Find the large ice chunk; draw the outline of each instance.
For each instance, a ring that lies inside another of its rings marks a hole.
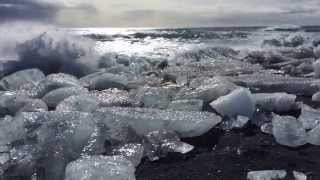
[[[129,97],[129,93],[128,92],[124,90],[114,89],[107,89],[109,90],[97,91],[92,91],[88,94],[93,97],[96,98],[100,106],[104,107],[121,106],[130,106],[136,103]]]
[[[184,111],[162,110],[157,109],[135,108],[104,108],[97,111],[97,115],[101,115],[102,122],[106,122],[106,125],[110,124],[110,121],[121,122],[125,123],[130,124],[133,129],[140,135],[146,134],[153,131],[164,130],[173,131],[178,133],[182,137],[190,137],[199,136],[208,131],[216,125],[221,122],[221,118],[213,113],[205,112],[192,112]]]
[[[287,172],[284,170],[267,170],[263,171],[252,171],[247,174],[247,179],[250,180],[279,180],[283,179],[287,176]]]
[[[7,116],[2,120],[0,122],[0,146],[8,144],[14,141],[22,139],[26,137],[27,132],[24,126],[24,121],[20,119],[13,118],[9,116]]]
[[[223,78],[219,77],[214,77],[216,78],[197,80],[197,79],[190,83],[191,88],[183,89],[176,95],[175,99],[200,99],[204,101],[204,103],[208,103],[222,96],[226,95],[232,91],[233,90],[237,88],[237,86]]]
[[[114,147],[111,153],[113,155],[120,155],[126,158],[131,161],[134,166],[137,167],[140,163],[143,157],[144,153],[144,148],[142,144],[134,143],[128,143],[130,144],[121,145],[117,147]]]
[[[65,180],[135,180],[135,169],[131,162],[127,160],[121,156],[93,156],[89,157],[84,157],[68,164],[65,175]]]
[[[272,121],[273,130],[273,134],[276,140],[279,144],[291,147],[296,147],[301,146],[307,143],[307,134],[304,128],[303,127],[302,123],[295,118],[290,116],[281,116],[275,115]]]
[[[220,114],[224,116],[233,117],[237,116],[238,115],[247,116],[245,117],[251,118],[255,110],[255,106],[251,93],[248,89],[242,88],[240,88],[233,91],[229,94],[225,96],[219,98],[211,103],[210,102],[210,106],[214,109]]]
[[[176,100],[171,102],[168,107],[170,109],[176,110],[191,111],[201,111],[203,108],[203,100],[197,99],[190,99],[188,100]]]
[[[307,180],[308,179],[307,175],[301,172],[295,171],[293,171],[293,173],[295,180]]]
[[[302,124],[305,129],[309,130],[315,128],[319,123],[320,125],[320,111],[313,108],[307,105],[303,104],[301,107],[301,114],[298,119]]]
[[[308,132],[308,136],[307,139],[308,143],[315,145],[320,145],[320,125],[317,125],[317,126]]]
[[[255,73],[257,74],[245,75],[238,75],[240,76],[229,78],[236,84],[248,87],[255,92],[264,92],[262,93],[269,92],[267,93],[276,92],[285,92],[291,94],[299,95],[304,96],[311,96],[316,93],[320,91],[320,80],[312,78],[301,78],[285,76],[276,75],[269,73],[259,73],[261,74]]]
[[[0,95],[0,115],[4,116],[5,115],[14,115],[19,112],[24,111],[30,112],[39,111],[45,111],[48,109],[46,104],[43,101],[35,99],[32,99],[23,95],[14,93],[12,92],[1,92]]]
[[[253,94],[253,98],[255,102],[255,104],[261,107],[262,109],[273,112],[285,112],[291,110],[296,107],[296,95],[286,94],[288,93],[260,93],[256,94]]]
[[[88,95],[78,95],[76,96],[71,96],[68,98],[59,103],[56,108],[57,111],[65,111],[63,112],[73,111],[92,112],[99,108],[99,105],[98,100]]]
[[[32,83],[34,84],[39,82],[44,79],[45,79],[45,75],[40,70],[36,69],[27,69],[29,70],[24,70],[16,72],[1,79],[0,82],[0,89],[3,90],[11,91],[20,89],[20,87],[26,84]]]
[[[315,76],[316,78],[320,78],[320,59],[318,60],[317,61],[313,63],[314,73],[315,71]]]
[[[89,89],[94,90],[103,90],[112,88],[125,89],[129,89],[129,81],[127,77],[122,75],[118,75],[107,73],[105,73],[98,76],[94,76],[89,82]]]
[[[175,90],[170,88],[162,87],[142,87],[138,89],[136,95],[135,94],[135,99],[143,104],[144,107],[152,108],[156,108],[163,109],[167,108],[168,104],[169,104],[170,100],[175,93]]]
[[[66,88],[61,88],[51,91],[42,98],[47,104],[50,107],[54,108],[62,101],[67,98],[71,96],[77,95],[84,94],[88,93],[88,90],[84,88],[78,87],[64,87]]]

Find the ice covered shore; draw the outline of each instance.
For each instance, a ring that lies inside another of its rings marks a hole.
[[[176,60],[138,58],[113,54],[107,54],[102,57],[95,54],[87,43],[79,44],[73,37],[58,40],[48,32],[18,45],[19,60],[15,66],[2,63],[0,86],[0,179],[9,180],[13,179],[52,180],[95,180],[99,179],[112,180],[135,180],[135,168],[144,158],[154,162],[172,152],[186,154],[195,148],[181,139],[201,136],[215,127],[225,130],[245,128],[250,123],[273,136],[276,142],[284,146],[294,148],[308,144],[320,145],[320,111],[299,101],[301,97],[319,102],[318,97],[320,90],[318,44],[308,45],[298,37],[288,37],[278,50],[253,51],[243,54],[230,48],[223,47],[207,48],[200,51],[193,51],[177,56]],[[285,173],[281,171],[275,177],[283,177]],[[293,111],[299,111],[299,115],[291,116]],[[251,173],[248,178],[253,180],[255,175]],[[272,171],[263,172],[269,175]]]

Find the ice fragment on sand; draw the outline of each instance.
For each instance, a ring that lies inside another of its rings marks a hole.
[[[91,112],[99,108],[99,104],[97,100],[94,98],[88,95],[78,95],[76,96],[71,96],[61,102],[57,105],[56,110],[62,112],[74,111]]]
[[[171,102],[168,107],[170,109],[176,110],[193,111],[201,111],[203,108],[203,100],[197,99],[189,99],[187,100],[176,100]]]
[[[240,115],[245,116],[251,118],[255,110],[255,105],[251,95],[250,91],[244,88],[240,88],[233,91],[229,94],[225,96],[223,96],[214,101],[210,103],[210,106],[214,109],[220,114],[224,116],[233,117]]]
[[[298,119],[302,124],[304,128],[308,130],[311,129],[315,128],[320,122],[320,111],[313,108],[307,105],[303,104],[301,107],[301,114]]]
[[[273,112],[285,112],[291,110],[296,107],[296,101],[295,103],[296,97],[297,96],[285,93],[259,93],[257,94],[253,94],[253,98],[255,102],[256,105],[261,107],[262,109]]]
[[[131,144],[127,144],[123,145],[113,148],[112,153],[112,155],[120,155],[126,158],[131,161],[134,166],[137,167],[140,163],[143,156],[144,150],[144,146],[143,148],[142,144],[137,144],[129,143]]]
[[[145,152],[150,161],[154,161],[166,156],[169,152],[176,152],[180,153],[185,154],[193,150],[194,148],[193,146],[186,143],[180,141],[180,139],[177,134],[173,132],[160,130],[161,131],[154,131],[149,133],[145,135],[145,142],[144,140],[145,146]]]
[[[314,73],[315,71],[315,76],[316,78],[320,78],[320,59],[317,60],[317,61],[313,63]]]
[[[64,87],[66,88],[61,88],[51,91],[42,98],[47,104],[50,107],[54,108],[62,101],[67,98],[71,96],[83,94],[89,93],[88,92],[85,88],[77,87]]]
[[[275,115],[272,121],[273,130],[273,134],[276,140],[279,144],[291,147],[296,147],[301,146],[307,143],[307,134],[304,128],[303,127],[302,123],[295,118],[290,116],[281,116]]]
[[[293,171],[293,173],[295,180],[307,180],[308,179],[307,175],[304,174],[304,173],[296,171]]]
[[[315,145],[320,145],[320,125],[317,125],[317,126],[308,132],[308,134],[307,139],[308,143]]]
[[[173,131],[178,133],[182,137],[190,137],[199,136],[208,131],[216,125],[221,122],[221,118],[213,113],[205,112],[192,112],[184,111],[162,110],[157,109],[137,108],[103,108],[105,109],[100,109],[95,113],[101,116],[103,122],[105,122],[107,126],[110,121],[116,121],[125,123],[129,124],[137,133],[141,135],[146,134],[153,131],[164,130]]]
[[[65,176],[65,180],[122,180],[135,180],[135,169],[131,162],[127,160],[121,156],[91,156],[87,157],[84,157],[68,164],[66,170]]]
[[[20,89],[23,85],[28,84],[30,83],[35,84],[39,82],[44,79],[45,79],[45,75],[40,70],[36,69],[27,69],[29,70],[25,70],[19,71],[5,77],[0,80],[0,89],[3,90],[11,91]]]
[[[320,92],[315,93],[312,97],[312,101],[315,102],[320,102]]]
[[[249,122],[249,118],[244,116],[238,116],[234,118],[229,118],[228,120],[224,121],[223,122],[223,128],[228,129],[238,128],[242,128]]]
[[[250,180],[278,180],[283,179],[287,176],[287,172],[284,170],[267,170],[263,171],[252,171],[247,174],[247,179]]]

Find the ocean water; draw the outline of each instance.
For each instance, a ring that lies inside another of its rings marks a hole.
[[[311,43],[312,39],[318,38],[320,35],[320,26],[307,26],[303,27],[293,26],[274,26],[270,27],[232,27],[198,28],[164,29],[140,28],[89,28],[67,29],[75,34],[87,37],[96,41],[95,49],[101,54],[108,53],[114,53],[140,57],[157,58],[166,58],[170,59],[175,58],[176,55],[192,50],[197,50],[206,49],[212,47],[229,47],[241,51],[258,50],[265,47],[261,46],[264,40],[269,39],[277,39],[294,35],[301,35],[308,41],[305,44]]]

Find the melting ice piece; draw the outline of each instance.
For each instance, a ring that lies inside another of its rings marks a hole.
[[[66,170],[65,176],[65,180],[122,180],[135,180],[135,169],[131,162],[127,160],[121,156],[91,156],[87,157],[84,157],[68,164]]]
[[[320,111],[313,108],[307,105],[303,104],[301,108],[301,114],[299,118],[297,119],[301,122],[302,122],[303,127],[308,130],[311,129],[315,128],[320,122]]]
[[[273,129],[272,123],[266,123],[262,125],[261,124],[260,130],[264,133],[272,135],[273,133],[272,129]]]
[[[185,154],[193,150],[194,148],[193,146],[183,142],[181,142],[179,137],[176,133],[168,131],[166,131],[160,130],[162,131],[154,131],[149,133],[145,135],[145,142],[144,140],[145,146],[145,152],[148,158],[152,161],[158,160],[162,157],[164,157],[170,152],[176,152],[180,153]]]
[[[137,167],[140,163],[144,153],[144,146],[143,148],[142,144],[137,144],[129,143],[131,144],[127,144],[116,147],[112,150],[112,155],[120,155],[126,158],[131,161],[134,166]]]
[[[43,72],[37,69],[27,69],[29,70],[24,70],[16,72],[1,79],[0,82],[0,89],[2,90],[11,91],[20,89],[23,85],[31,83],[34,84],[39,82],[44,79],[45,79],[45,76]]]
[[[320,92],[315,93],[312,97],[312,101],[315,102],[320,102]]]
[[[308,179],[307,175],[304,174],[304,173],[296,171],[293,171],[293,173],[295,180],[307,180]]]
[[[281,116],[275,115],[272,121],[273,130],[273,134],[276,140],[279,144],[291,147],[296,147],[301,146],[307,143],[307,134],[304,128],[303,127],[302,123],[295,118],[290,116]]]
[[[223,116],[234,117],[238,115],[240,115],[245,116],[250,118],[252,117],[255,110],[255,105],[251,94],[249,90],[244,88],[240,88],[233,91],[229,94],[225,96],[223,96],[214,101],[210,103],[210,106]]]
[[[308,132],[308,136],[307,139],[308,143],[315,145],[320,145],[320,125],[317,125],[317,126]]]
[[[61,88],[51,91],[42,98],[47,104],[50,107],[54,108],[62,101],[67,98],[71,96],[77,95],[84,94],[88,93],[88,90],[84,88],[80,87],[64,87],[66,88]]]
[[[317,60],[317,61],[313,63],[314,73],[315,71],[315,76],[316,78],[320,78],[320,59]]]
[[[112,88],[123,89],[129,89],[129,81],[127,77],[122,75],[117,75],[108,73],[104,73],[98,76],[94,76],[93,79],[89,80],[89,89],[92,90],[103,90]]]
[[[235,118],[231,118],[225,121],[223,121],[223,128],[228,129],[238,128],[242,128],[248,123],[250,119],[248,117],[242,116],[238,116]]]
[[[276,75],[269,73],[259,73],[261,74],[255,73],[257,74],[245,75],[238,75],[240,76],[230,78],[232,82],[236,83],[236,84],[248,87],[256,92],[285,92],[291,94],[299,95],[304,96],[311,96],[316,93],[320,91],[320,80],[312,78],[301,78],[285,76]]]
[[[109,90],[97,91],[92,91],[88,94],[93,97],[96,98],[100,106],[104,107],[121,106],[125,107],[126,106],[130,106],[136,103],[129,97],[129,93],[128,92],[124,90],[114,89],[107,89]]]
[[[92,112],[99,108],[99,104],[97,100],[94,98],[88,95],[78,95],[76,96],[71,96],[68,98],[59,103],[56,108],[56,111],[66,112],[71,111],[91,112]]]
[[[287,176],[287,172],[284,170],[267,170],[263,171],[252,171],[247,174],[247,179],[250,180],[279,180],[283,179]]]
[[[138,89],[136,95],[135,94],[135,99],[140,102],[145,106],[143,107],[154,108],[158,108],[163,109],[167,108],[171,98],[175,93],[173,89],[162,87],[142,87]]]
[[[260,106],[262,109],[273,112],[285,112],[291,110],[296,107],[296,95],[293,95],[285,93],[260,93],[256,94],[253,94],[253,98],[255,102],[255,104]]]
[[[221,77],[214,77],[216,78],[200,80],[195,80],[190,84],[191,88],[183,89],[176,95],[175,99],[200,99],[204,101],[204,103],[208,103],[215,100],[220,97],[226,95],[232,91],[233,90],[237,88],[238,87],[234,84]]]
[[[171,109],[175,110],[192,111],[201,111],[203,108],[203,100],[197,99],[190,99],[186,100],[179,100],[173,101],[169,104],[168,108]]]
[[[19,94],[18,94],[11,92],[4,92],[0,93],[0,115],[4,116],[5,115],[14,115],[21,111],[28,112],[45,111],[48,109],[46,104],[43,101],[35,99],[32,99],[26,96]]]
[[[173,131],[178,133],[182,137],[189,137],[200,136],[208,131],[216,125],[221,122],[221,118],[213,113],[205,112],[195,112],[183,111],[163,110],[155,109],[139,108],[109,108],[99,109],[96,113],[96,115],[100,115],[101,120],[107,125],[112,123],[110,122],[121,122],[129,124],[137,133],[141,135],[146,134],[153,131],[164,130]]]

